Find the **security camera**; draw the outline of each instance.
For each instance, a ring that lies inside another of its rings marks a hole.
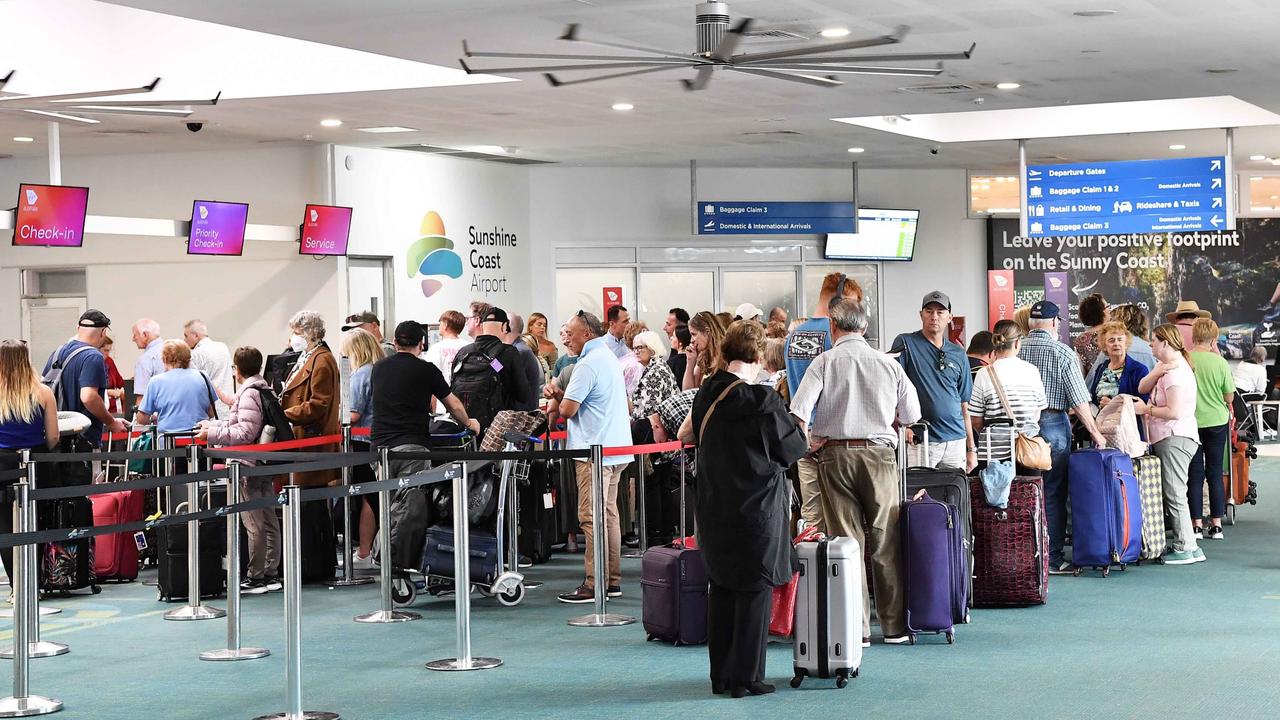
[[[938,155],[941,150],[941,145],[934,145],[929,148],[930,155]]]
[[[204,123],[200,122],[187,122],[185,125],[188,130],[193,133],[197,133],[201,131],[204,127]]]

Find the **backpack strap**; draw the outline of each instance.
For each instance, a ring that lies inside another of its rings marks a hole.
[[[66,353],[67,346],[63,346],[61,355],[50,368],[61,370],[68,363],[78,355],[88,350],[93,349],[91,345],[83,345],[77,348],[68,355]]]

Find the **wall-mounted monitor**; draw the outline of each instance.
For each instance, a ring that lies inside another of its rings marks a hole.
[[[83,241],[89,191],[88,187],[59,186],[23,183],[19,187],[19,193],[12,245],[21,246],[80,247]]]
[[[304,218],[301,228],[299,251],[300,255],[327,256],[346,256],[352,217],[352,208],[348,207],[308,204],[305,209]]]
[[[206,201],[196,200],[194,204],[188,239],[187,254],[206,255],[221,255],[238,256],[242,254],[249,205],[241,203]]]
[[[857,233],[828,233],[824,254],[825,258],[831,260],[889,261],[911,261],[913,257],[920,211],[907,209],[893,209],[859,208],[857,212]]]

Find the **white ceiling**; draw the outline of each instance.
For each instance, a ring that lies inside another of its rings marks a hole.
[[[931,142],[833,122],[834,117],[948,112],[1187,97],[1230,95],[1272,111],[1280,111],[1280,84],[1272,79],[1280,17],[1271,0],[983,0],[739,0],[730,3],[731,14],[812,36],[823,26],[846,25],[856,36],[884,34],[900,23],[913,27],[905,42],[889,51],[950,51],[978,44],[971,61],[947,61],[944,75],[929,79],[845,76],[845,86],[827,89],[719,72],[706,92],[685,92],[677,82],[685,70],[555,89],[533,74],[516,83],[227,101],[195,113],[207,129],[194,135],[174,120],[111,118],[97,129],[64,128],[62,145],[67,153],[120,153],[221,148],[267,142],[332,142],[373,145],[420,143],[449,146],[499,145],[519,148],[518,156],[575,165],[680,165],[692,158],[709,165],[776,166],[839,165],[855,158],[866,167],[955,167],[1004,171],[1016,166],[1016,148],[1012,142],[953,143],[931,155]],[[566,22],[582,22],[583,31],[612,41],[692,52],[694,0],[271,0],[128,0],[119,4],[418,61],[455,66],[465,38],[474,50],[580,52],[581,48],[556,40]],[[1170,156],[1169,143],[1185,143],[1188,157],[1223,152],[1222,132],[1202,130],[1032,141],[1029,153],[1034,160],[1122,159]],[[1280,155],[1280,126],[1238,130],[1235,156],[1242,167],[1264,167],[1246,160],[1250,154]],[[43,136],[43,122],[0,114],[0,154],[43,154],[42,143],[15,145],[12,135]],[[907,85],[964,82],[981,90],[952,95],[920,95],[899,90]],[[353,127],[400,124],[422,130],[412,135],[367,136]],[[1102,18],[1077,18],[1072,11],[1114,8],[1120,13]],[[1021,81],[1023,88],[1010,92],[991,89],[995,82]],[[335,130],[318,126],[324,117],[340,117],[347,124]],[[618,114],[608,106],[622,100],[636,104],[634,112]],[[788,47],[775,41],[752,41],[756,49]],[[1210,68],[1237,68],[1232,74],[1207,74]],[[857,157],[845,152],[850,145],[867,148]]]

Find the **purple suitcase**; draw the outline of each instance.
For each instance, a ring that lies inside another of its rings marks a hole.
[[[1072,558],[1078,576],[1081,568],[1092,567],[1101,570],[1104,577],[1109,574],[1110,566],[1118,564],[1122,570],[1130,563],[1135,563],[1140,559],[1142,542],[1142,511],[1140,494],[1132,460],[1126,453],[1110,448],[1077,450],[1071,454],[1069,467],[1070,499],[1072,514]]]
[[[908,480],[906,443],[901,438],[899,460],[903,504],[900,515],[903,575],[905,582],[905,596],[904,605],[906,628],[914,645],[916,633],[945,634],[949,644],[954,642],[954,624],[966,622],[968,600],[968,579],[969,566],[966,532],[968,524],[961,521],[959,507],[930,498],[927,489],[918,501],[907,497]],[[925,450],[927,454],[927,427],[925,433]]]
[[[642,556],[642,617],[648,640],[659,639],[678,645],[693,645],[706,643],[708,635],[708,577],[700,550],[673,545],[649,548]]]

